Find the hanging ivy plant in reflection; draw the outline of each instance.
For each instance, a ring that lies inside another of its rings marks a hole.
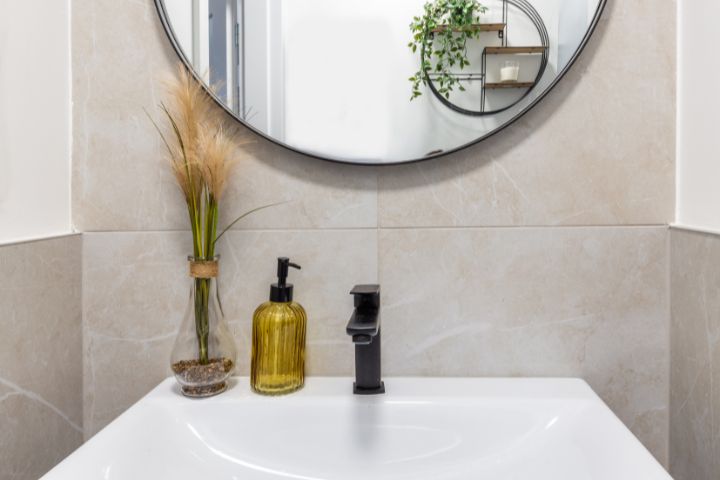
[[[470,64],[467,55],[467,41],[479,37],[481,31],[476,27],[480,22],[480,16],[488,9],[476,0],[435,0],[425,3],[423,16],[414,17],[410,26],[414,38],[408,45],[414,53],[420,51],[420,62],[419,69],[409,80],[412,84],[412,100],[422,95],[420,88],[429,84],[431,72],[438,92],[448,98],[455,88],[461,91],[465,90],[457,76],[452,73],[455,68],[463,69]]]

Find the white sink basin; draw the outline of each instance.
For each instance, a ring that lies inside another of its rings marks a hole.
[[[310,480],[456,479],[521,480],[670,480],[669,476],[655,460],[583,381],[574,379],[478,379],[386,378],[387,395],[365,397],[352,395],[352,380],[345,378],[309,378],[303,391],[284,397],[261,397],[250,392],[247,378],[240,378],[229,392],[207,400],[192,400],[180,396],[173,379],[168,379],[45,476],[45,480],[119,479],[256,480],[287,479]]]

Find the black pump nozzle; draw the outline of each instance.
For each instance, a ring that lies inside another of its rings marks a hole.
[[[270,294],[270,301],[282,303],[291,302],[293,298],[293,284],[287,284],[286,281],[288,275],[289,267],[301,269],[301,266],[290,262],[290,259],[286,257],[279,257],[277,269],[278,282],[271,285]]]

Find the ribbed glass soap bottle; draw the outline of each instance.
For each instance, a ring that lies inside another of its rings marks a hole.
[[[304,380],[305,344],[307,318],[304,308],[293,300],[293,285],[286,283],[289,267],[300,269],[300,265],[292,264],[287,257],[280,257],[278,261],[278,282],[271,285],[269,301],[260,305],[254,313],[251,370],[251,387],[255,392],[268,395],[278,395],[290,393],[303,387]]]

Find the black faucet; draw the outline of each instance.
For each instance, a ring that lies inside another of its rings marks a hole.
[[[355,348],[355,362],[356,380],[353,385],[354,394],[368,395],[385,393],[384,383],[381,379],[381,339],[380,316],[380,285],[356,285],[350,293],[354,296],[354,311],[347,326],[347,332],[352,338]]]

